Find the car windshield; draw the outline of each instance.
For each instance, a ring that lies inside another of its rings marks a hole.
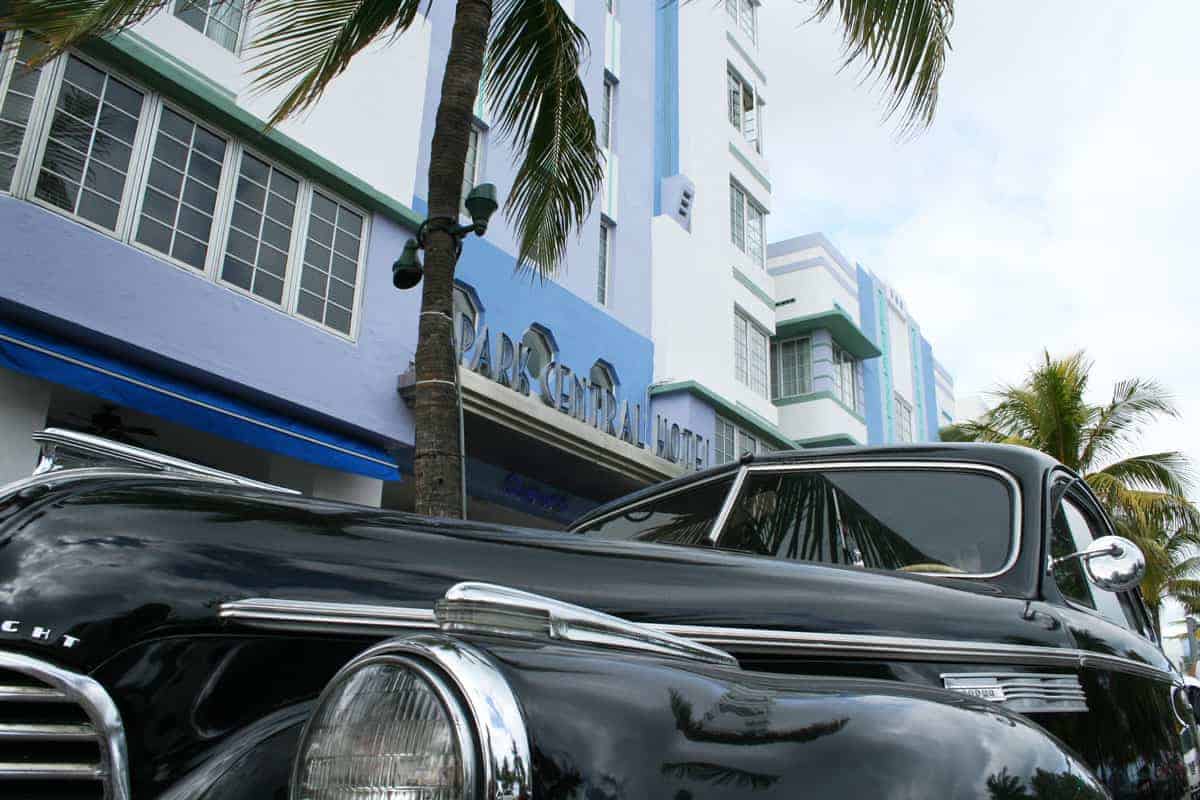
[[[703,482],[682,490],[668,492],[604,516],[580,529],[581,533],[603,538],[677,544],[691,546],[710,546],[709,535],[733,482],[733,476]]]
[[[781,470],[752,471],[745,482],[719,538],[718,547],[787,559],[916,572],[983,574],[1003,570],[1013,546],[1013,498],[1008,484],[989,474],[966,469],[881,469]]]

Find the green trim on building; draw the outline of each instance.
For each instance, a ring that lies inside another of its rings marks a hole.
[[[726,36],[727,40],[753,71],[761,84],[766,85],[767,81],[766,75],[757,64],[753,58],[741,45],[733,34],[726,30]]]
[[[864,416],[847,405],[839,398],[829,391],[817,391],[800,395],[772,400],[773,404],[778,407],[782,406],[812,402],[827,399],[832,401],[857,420],[865,425],[866,421]]]
[[[772,312],[774,311],[774,305],[772,297],[755,284],[751,278],[735,267],[732,268],[733,277],[757,298],[767,305],[768,309]]]
[[[851,446],[863,446],[863,444],[848,434],[833,434],[833,435],[821,437],[814,437],[796,441],[796,444],[803,449],[810,449],[826,447]]]
[[[728,401],[709,388],[693,380],[688,380],[650,386],[649,393],[651,397],[686,391],[691,393],[713,406],[715,410],[756,431],[760,434],[775,440],[774,444],[792,448],[796,443],[774,424],[743,404]]]
[[[772,190],[771,183],[753,164],[740,150],[736,144],[729,142],[729,151],[766,190],[769,194]]]
[[[228,133],[242,138],[256,149],[298,171],[351,201],[409,227],[416,228],[423,220],[416,212],[276,129],[266,130],[264,122],[237,104],[234,96],[205,76],[134,33],[126,31],[106,39],[93,41],[84,46],[85,51],[127,72],[151,88],[164,94]]]
[[[836,307],[827,311],[788,319],[776,324],[775,338],[779,339],[823,329],[829,331],[834,341],[853,356],[860,359],[875,358],[883,353],[863,332],[843,309]]]

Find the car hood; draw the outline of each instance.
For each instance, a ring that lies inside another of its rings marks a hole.
[[[222,603],[253,598],[431,608],[450,586],[461,581],[486,581],[539,593],[639,622],[913,637],[1069,647],[1062,629],[1024,612],[1025,599],[1005,596],[988,582],[900,575],[669,546],[595,540],[583,536],[423,518],[250,490],[152,479],[78,483],[41,496],[16,499],[0,509],[0,620],[18,623],[0,626],[0,647],[55,652],[55,658],[89,669],[123,648],[151,637],[210,633],[224,628],[217,611]]]

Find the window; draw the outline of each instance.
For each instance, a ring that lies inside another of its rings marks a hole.
[[[683,491],[672,492],[634,505],[582,528],[581,533],[607,539],[667,543],[690,546],[709,546],[709,535],[733,482],[732,476],[703,482]]]
[[[143,93],[72,55],[67,57],[66,67],[41,161],[35,194],[37,198],[110,231],[116,230],[144,99]]]
[[[756,17],[758,4],[753,0],[739,0],[740,9],[740,26],[751,42],[756,42],[757,28],[757,21]]]
[[[859,382],[858,360],[848,353],[835,343],[832,347],[832,362],[834,394],[837,399],[855,412],[862,412],[863,400]]]
[[[232,52],[238,51],[245,12],[245,0],[176,0],[174,15],[193,28]]]
[[[366,216],[317,185],[251,152],[243,143],[91,61],[69,53],[31,74],[23,66],[32,51],[24,40],[0,68],[0,190],[39,203],[210,280],[217,280],[344,335],[351,335],[365,250]]]
[[[727,464],[737,460],[747,454],[756,455],[774,450],[755,435],[721,417],[715,417],[714,443],[715,465]]]
[[[460,203],[460,210],[463,215],[467,215],[465,201],[471,191],[479,181],[481,148],[483,132],[473,124],[468,133],[468,147],[465,164]]]
[[[772,399],[780,399],[800,396],[811,392],[811,340],[806,337],[774,342],[771,347],[771,375]]]
[[[312,200],[297,313],[346,334],[350,333],[354,305],[363,226],[363,217],[319,191],[314,191]]]
[[[728,67],[727,72],[729,121],[732,125],[758,153],[762,153],[760,132],[761,126],[761,111],[762,101],[750,84],[742,79],[732,67]]]
[[[143,197],[136,241],[196,269],[204,270],[227,145],[225,140],[165,106],[161,112],[156,139],[151,156],[149,175]]]
[[[731,240],[736,247],[746,253],[757,267],[763,268],[764,216],[765,212],[752,200],[747,195],[741,187],[731,181],[730,188],[730,206]]]
[[[1008,561],[1013,543],[1012,494],[1007,484],[995,477],[965,470],[903,469],[849,469],[801,472],[753,471],[747,478],[719,540],[720,547],[786,559],[862,566],[868,568],[946,574],[981,574],[1001,571]],[[913,497],[954,497],[954,503],[913,503]]]
[[[602,305],[608,305],[610,273],[611,243],[611,226],[601,221],[600,229],[597,286],[597,302]]]
[[[243,152],[239,168],[232,215],[221,275],[223,279],[276,304],[282,303],[299,191],[299,182],[273,165],[247,152]]]
[[[749,387],[758,394],[766,398],[768,383],[768,335],[740,311],[735,311],[734,341],[735,347],[735,374],[738,381]]]
[[[739,16],[739,0],[725,0],[725,6],[726,12],[730,19],[736,24]]]
[[[913,422],[912,407],[898,394],[894,394],[896,438],[898,442],[913,442]]]
[[[1053,572],[1055,582],[1060,592],[1071,602],[1095,611],[1113,623],[1139,631],[1144,630],[1128,592],[1119,594],[1099,589],[1087,579],[1083,562],[1077,558],[1054,565]],[[1058,559],[1086,549],[1095,538],[1105,535],[1105,531],[1084,509],[1083,505],[1068,497],[1061,501],[1052,520],[1051,533],[1051,558]]]
[[[601,109],[601,117],[599,123],[598,132],[601,148],[610,149],[613,144],[613,131],[614,119],[613,114],[616,88],[614,83],[606,78],[604,82]]]
[[[0,108],[0,191],[10,191],[27,129],[41,73],[40,69],[30,69],[29,63],[38,50],[38,44],[32,37],[24,36],[17,47],[15,55],[10,61],[8,83]],[[0,86],[4,85],[5,60],[0,50]]]

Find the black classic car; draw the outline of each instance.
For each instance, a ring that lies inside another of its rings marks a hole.
[[[36,474],[0,490],[0,797],[204,800],[615,800],[619,798],[1181,798],[1196,792],[1196,730],[1182,680],[1163,655],[1135,585],[1144,567],[1136,545],[1118,538],[1084,481],[1043,455],[1015,447],[946,445],[809,451],[754,458],[651,488],[585,515],[569,532],[544,532],[432,519],[316,500],[124,445],[64,431],[46,431]]]

